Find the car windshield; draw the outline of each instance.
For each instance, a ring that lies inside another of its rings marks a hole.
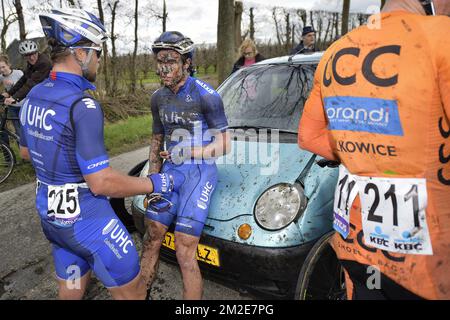
[[[249,127],[279,129],[283,131],[296,133],[305,102],[311,89],[316,65],[259,65],[244,69],[229,79],[219,90],[224,102],[225,111],[230,127]]]

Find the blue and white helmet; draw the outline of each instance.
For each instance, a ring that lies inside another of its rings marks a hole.
[[[43,13],[39,15],[39,18],[46,37],[56,39],[57,42],[64,46],[69,47],[83,40],[87,40],[97,45],[101,45],[108,37],[105,28],[99,19],[94,15],[82,9],[63,8],[59,9],[53,9],[48,13]]]
[[[189,58],[193,59],[194,49],[194,43],[190,38],[186,37],[181,33],[177,31],[168,31],[163,33],[156,39],[152,45],[152,50],[155,55],[160,51],[169,49],[177,52],[182,55],[186,55]]]

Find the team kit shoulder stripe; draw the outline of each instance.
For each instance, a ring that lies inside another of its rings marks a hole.
[[[96,102],[91,98],[83,98],[82,100],[88,109],[96,109]]]
[[[201,87],[203,92],[205,91],[210,94],[213,95],[218,93],[207,84],[198,79],[195,80],[197,87]]]

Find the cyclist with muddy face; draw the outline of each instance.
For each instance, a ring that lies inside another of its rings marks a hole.
[[[332,240],[332,245],[346,272],[348,297],[356,299],[450,299],[450,293],[450,137],[450,36],[450,0],[388,0],[381,14],[380,27],[373,25],[363,26],[352,31],[333,44],[325,53],[317,69],[313,90],[306,104],[299,127],[299,146],[331,160],[339,160],[341,164],[334,205],[334,227],[337,232]]]
[[[175,228],[176,256],[181,269],[184,288],[183,295],[184,299],[201,299],[203,289],[202,278],[196,258],[197,247],[207,215],[212,195],[217,182],[217,170],[214,159],[229,152],[230,138],[226,130],[228,125],[224,112],[222,100],[218,93],[202,81],[189,76],[189,69],[193,56],[193,42],[179,32],[163,32],[151,46],[157,62],[157,70],[163,86],[152,95],[151,104],[153,119],[153,133],[149,158],[150,164],[149,173],[165,172],[176,172],[185,176],[185,181],[178,191],[169,197],[149,202],[146,213],[147,223],[147,237],[144,241],[141,264],[144,277],[150,287],[156,275],[162,241],[169,226],[174,222]]]
[[[104,27],[97,17],[81,9],[56,9],[39,16],[45,34],[51,47],[51,54],[54,65],[49,78],[33,88],[25,99],[20,114],[22,129],[20,144],[22,157],[31,160],[37,176],[36,205],[44,233],[51,244],[59,290],[59,299],[82,299],[92,271],[107,288],[115,299],[145,299],[145,285],[141,276],[138,255],[132,238],[111,207],[107,197],[122,197],[153,192],[169,195],[182,181],[168,174],[154,174],[147,177],[137,178],[121,174],[110,167],[103,136],[103,111],[98,102],[83,91],[96,89],[91,82],[95,81],[102,50],[102,44],[107,38]]]

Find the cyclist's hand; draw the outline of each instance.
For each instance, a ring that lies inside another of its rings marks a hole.
[[[147,177],[152,181],[153,187],[153,193],[159,193],[165,195],[170,194],[175,191],[178,191],[181,186],[185,181],[184,175],[177,171],[173,170],[169,173],[163,173],[151,174]]]
[[[3,92],[1,95],[6,98],[9,98],[10,96],[7,92]]]
[[[5,99],[4,102],[5,105],[10,105],[15,103],[16,101],[14,98],[10,97],[9,97]]]
[[[170,159],[170,152],[168,151],[161,151],[160,153],[160,157],[167,160]]]

